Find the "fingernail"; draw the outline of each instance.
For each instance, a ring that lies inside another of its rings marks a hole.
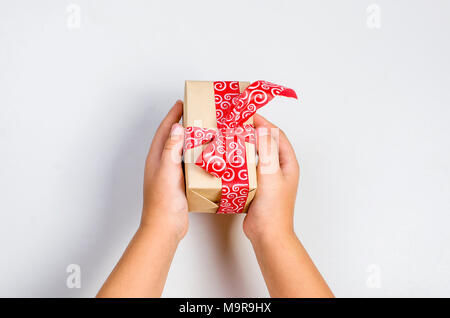
[[[184,129],[180,124],[177,123],[173,124],[173,125],[171,129],[171,135],[183,135],[184,131]]]

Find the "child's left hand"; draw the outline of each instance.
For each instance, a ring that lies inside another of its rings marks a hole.
[[[181,164],[182,152],[184,137],[184,128],[178,123],[182,115],[183,102],[177,101],[162,122],[154,136],[150,150],[146,161],[144,177],[144,202],[140,228],[143,229],[149,228],[156,229],[172,236],[177,240],[181,240],[187,232],[188,226],[188,207],[185,192],[184,177]]]

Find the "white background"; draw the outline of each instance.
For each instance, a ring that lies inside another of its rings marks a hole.
[[[447,227],[450,221],[450,94],[449,1],[376,1],[381,14],[381,28],[372,28],[373,8],[370,1],[144,1],[78,0],[73,7],[69,1],[0,1],[0,296],[93,297],[123,252],[138,224],[141,206],[143,163],[156,127],[176,98],[183,98],[184,80],[267,80],[294,88],[301,97],[300,103],[281,98],[260,111],[287,133],[296,149],[302,171],[295,216],[295,230],[337,297],[450,296],[450,232]],[[265,285],[249,242],[242,233],[242,216],[190,215],[190,230],[177,250],[163,296],[199,297],[268,296]],[[68,264],[81,265],[81,288],[66,288]],[[81,9],[79,29],[76,24],[77,8]]]

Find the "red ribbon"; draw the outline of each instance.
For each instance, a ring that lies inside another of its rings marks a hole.
[[[257,110],[265,105],[278,95],[287,97],[298,98],[294,90],[275,84],[264,81],[257,81],[249,85],[241,94],[238,81],[215,81],[214,86],[215,102],[216,108],[217,130],[197,127],[186,127],[185,134],[185,149],[190,149],[208,143],[195,163],[212,175],[222,180],[222,193],[218,213],[242,213],[248,197],[249,187],[248,173],[245,142],[255,144],[256,140],[253,126],[245,123]]]

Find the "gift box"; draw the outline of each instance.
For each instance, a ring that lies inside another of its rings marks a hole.
[[[186,187],[186,194],[188,202],[189,211],[198,212],[217,213],[221,199],[222,187],[222,183],[221,179],[214,176],[206,171],[196,164],[197,159],[201,154],[206,145],[185,149],[184,158],[184,163]],[[190,127],[197,127],[214,130],[218,129],[216,113],[214,82],[202,81],[186,81],[185,86],[185,92],[183,116],[183,125],[185,128]],[[244,206],[244,211],[248,210],[248,206],[254,196],[257,184],[256,178],[255,145],[246,142],[246,153],[249,187],[248,196]],[[248,86],[250,82],[236,82],[238,91],[241,94]],[[252,124],[252,117],[247,122]]]
[[[265,105],[273,98],[278,95],[297,98],[295,92],[289,88],[263,81],[258,81],[253,83],[233,81],[186,81],[183,116],[183,125],[185,129],[184,167],[188,208],[190,212],[223,213],[245,213],[254,197],[257,190],[256,163],[256,140],[252,117],[257,109]]]

